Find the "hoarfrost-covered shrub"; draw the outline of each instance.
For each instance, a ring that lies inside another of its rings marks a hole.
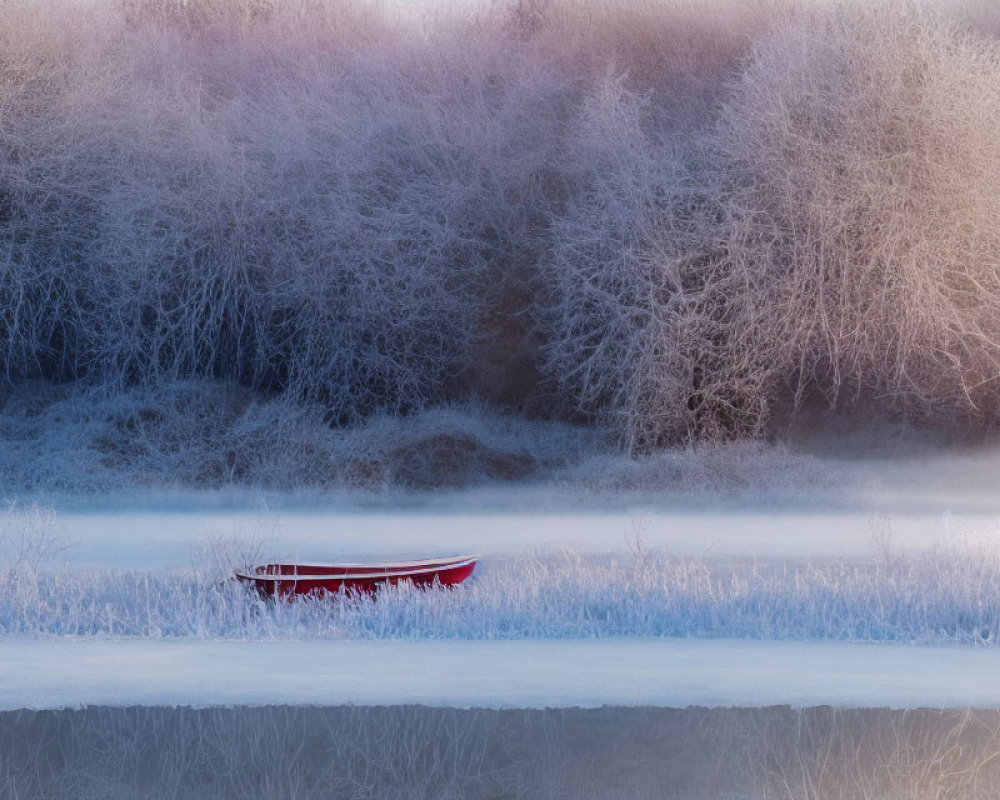
[[[5,378],[71,380],[120,388],[195,378],[219,378],[324,404],[332,420],[352,424],[370,413],[412,411],[502,383],[508,352],[527,336],[524,289],[538,249],[547,161],[558,140],[553,130],[572,83],[561,69],[548,69],[533,46],[496,38],[467,19],[407,28],[354,8],[330,15],[310,4],[273,10],[247,28],[239,3],[203,2],[189,7],[211,11],[212,24],[165,24],[150,3],[131,3],[125,19],[97,0],[91,4],[45,8],[77,37],[36,32],[27,12],[0,15],[0,38],[36,33],[36,51],[10,47],[10,78],[0,97],[0,238],[0,345]],[[107,13],[98,35],[86,36],[99,10]]]
[[[596,423],[633,454],[681,442],[758,437],[775,417],[809,399],[933,424],[996,423],[1000,414],[998,178],[1000,167],[996,14],[980,2],[815,6],[797,0],[646,5],[625,0],[598,9],[569,0],[444,8],[432,3],[393,8],[312,0],[13,0],[0,5],[0,372],[12,385],[39,379],[117,392],[213,379],[284,401],[318,407],[335,428],[472,401],[531,416]]]
[[[567,142],[579,174],[564,213],[553,224],[553,255],[544,272],[548,304],[540,314],[546,335],[545,366],[568,411],[598,421],[617,433],[629,451],[701,436],[713,410],[703,390],[710,342],[699,318],[699,296],[711,269],[711,249],[720,234],[710,171],[700,169],[694,147],[660,121],[647,98],[627,88],[624,78],[610,73],[586,99]]]
[[[945,425],[972,419],[995,424],[1000,412],[1000,200],[1000,55],[994,42],[957,33],[942,17],[913,5],[894,4],[870,10],[848,5],[806,15],[801,23],[758,42],[721,116],[720,158],[732,161],[735,179],[730,200],[727,269],[715,289],[719,319],[729,355],[729,383],[759,380],[773,408],[794,407],[817,396],[827,404]]]

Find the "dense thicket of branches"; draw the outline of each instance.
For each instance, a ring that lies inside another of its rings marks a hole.
[[[329,421],[347,425],[375,411],[404,411],[473,397],[531,413],[600,423],[632,450],[697,439],[754,436],[765,430],[776,408],[793,410],[807,398],[928,423],[1000,422],[1000,51],[998,18],[988,5],[892,2],[874,12],[849,4],[813,8],[789,2],[584,5],[562,0],[448,10],[425,6],[402,11],[315,0],[11,0],[0,6],[0,360],[8,381],[40,378],[116,388],[207,376],[323,404]]]

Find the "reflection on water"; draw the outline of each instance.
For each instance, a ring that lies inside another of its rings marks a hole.
[[[994,798],[1000,785],[1000,759],[991,760],[1000,747],[1000,711],[894,711],[883,709],[668,709],[630,708],[522,710],[342,706],[329,708],[275,707],[205,709],[144,707],[0,713],[0,797],[84,800],[88,798],[389,798],[722,798],[746,800],[777,796],[791,798]]]

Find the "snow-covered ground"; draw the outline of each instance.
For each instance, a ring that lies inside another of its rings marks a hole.
[[[938,707],[1000,707],[1000,649],[809,642],[769,642],[676,639],[496,641],[282,641],[234,642],[83,640],[0,641],[0,710],[23,708],[46,709],[92,705],[189,705],[197,707],[237,704],[378,705],[405,704],[493,708],[599,707],[605,705],[685,707],[753,706]]]

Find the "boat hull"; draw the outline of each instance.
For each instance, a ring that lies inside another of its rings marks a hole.
[[[236,578],[255,587],[261,595],[267,597],[291,597],[303,595],[335,594],[339,592],[374,593],[379,587],[408,581],[419,587],[456,585],[470,576],[476,567],[479,556],[462,556],[453,558],[406,562],[322,564],[275,563],[258,566],[246,572],[236,572]]]

